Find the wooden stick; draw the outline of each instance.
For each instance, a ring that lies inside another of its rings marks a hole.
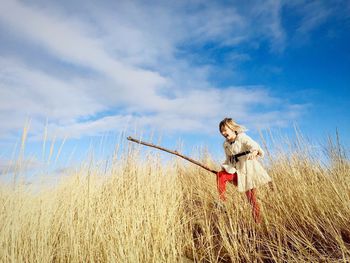
[[[217,171],[213,170],[206,166],[202,164],[197,161],[190,158],[179,153],[180,152],[170,150],[156,145],[132,138],[130,135],[129,137],[127,137],[128,140],[136,143],[151,147],[167,152],[178,156],[199,166],[215,174],[217,174]]]

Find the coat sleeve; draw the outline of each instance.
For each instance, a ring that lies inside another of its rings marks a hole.
[[[225,143],[223,144],[225,145],[223,145],[226,158],[226,160],[221,164],[221,168],[226,171],[226,172],[230,174],[235,174],[233,173],[237,172],[236,168],[231,164],[228,150],[227,150]]]
[[[230,163],[229,158],[229,157],[226,150],[225,143],[223,143],[223,147],[225,155],[225,159],[226,158],[224,162],[223,161],[223,165],[224,163],[225,165]]]
[[[246,150],[254,151],[254,150],[258,151],[258,155],[261,157],[265,156],[264,155],[264,151],[261,148],[258,143],[253,140],[252,138],[245,134],[242,134],[241,138],[242,144],[248,149]]]

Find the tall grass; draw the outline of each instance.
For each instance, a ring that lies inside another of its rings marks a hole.
[[[251,215],[251,209],[243,194],[238,193],[234,187],[228,187],[228,201],[223,205],[218,205],[215,176],[190,164],[175,159],[166,165],[156,155],[140,158],[138,151],[132,148],[114,161],[108,169],[90,163],[82,164],[81,168],[71,171],[54,187],[34,192],[19,182],[13,187],[0,186],[0,262],[225,262],[350,262],[350,168],[349,161],[337,145],[331,142],[328,150],[330,161],[326,166],[301,151],[269,157],[268,171],[274,180],[274,190],[264,186],[258,189],[259,201],[262,207],[263,221],[260,225],[255,224]],[[202,162],[213,165],[209,157],[204,155]]]

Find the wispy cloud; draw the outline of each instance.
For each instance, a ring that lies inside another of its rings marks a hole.
[[[295,28],[291,30],[290,34],[295,42],[300,43],[311,40],[312,33],[320,28],[332,20],[337,20],[339,21],[348,19],[350,15],[349,2],[344,0],[334,1],[316,0],[312,1],[298,0],[286,2],[287,11],[293,13],[297,17],[297,21],[295,23]],[[331,34],[334,34],[334,30],[338,28],[334,28]]]
[[[311,31],[315,29],[324,23],[330,15],[331,13],[331,9],[323,4],[321,1],[316,1],[312,2],[309,2],[302,6],[301,11],[303,16],[300,24],[297,30],[298,33],[303,34],[309,33]]]
[[[256,30],[256,31],[263,39],[266,38],[270,42],[271,50],[275,52],[283,52],[286,46],[286,37],[285,32],[282,26],[282,2],[279,0],[270,0],[268,1],[264,1],[264,3],[255,5],[252,9],[253,15],[251,23],[252,23],[251,28]]]
[[[0,175],[10,175],[14,173],[24,173],[30,170],[37,169],[35,168],[43,167],[43,163],[33,159],[24,159],[20,161],[4,159],[0,158]],[[3,176],[3,178],[0,179],[5,179]],[[13,181],[14,178],[11,178]],[[6,178],[7,179],[11,179],[10,178]]]

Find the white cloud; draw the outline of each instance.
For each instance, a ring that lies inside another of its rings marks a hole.
[[[25,119],[29,117],[33,119],[31,132],[37,135],[42,133],[46,117],[51,123],[49,127],[57,136],[79,137],[87,135],[93,136],[112,130],[124,129],[126,123],[137,123],[142,127],[158,127],[173,132],[199,132],[209,133],[216,129],[218,119],[228,116],[246,120],[250,125],[259,125],[263,122],[280,126],[279,120],[289,115],[290,108],[280,106],[281,100],[269,94],[265,87],[234,87],[219,89],[213,86],[208,79],[214,65],[192,63],[188,58],[179,56],[181,45],[191,44],[198,47],[209,41],[221,46],[235,47],[242,43],[262,37],[271,42],[272,49],[283,50],[285,43],[285,37],[280,20],[281,5],[279,1],[270,1],[264,5],[246,9],[251,11],[243,11],[235,7],[211,3],[183,2],[147,4],[142,2],[120,1],[113,4],[102,2],[97,7],[95,2],[87,2],[83,9],[69,10],[58,3],[32,4],[7,0],[2,2],[0,13],[0,22],[8,27],[23,43],[24,48],[31,45],[39,46],[57,62],[91,70],[94,74],[88,77],[77,72],[67,79],[55,74],[53,69],[49,73],[34,67],[35,63],[29,64],[17,58],[0,57],[0,120],[8,125],[0,126],[0,135],[22,127]],[[230,58],[237,61],[250,59],[249,55],[236,52]],[[251,110],[258,106],[265,107],[265,113],[258,113]],[[280,109],[279,114],[274,112],[276,108]],[[255,117],[249,117],[252,112]]]
[[[98,39],[90,37],[82,30],[80,24],[65,17],[60,17],[51,13],[43,13],[41,10],[23,5],[16,1],[4,1],[0,12],[0,19],[11,26],[20,33],[26,36],[39,45],[46,49],[58,58],[67,62],[94,69],[104,74],[108,77],[114,80],[116,85],[120,91],[119,97],[129,93],[129,90],[139,91],[141,97],[146,91],[149,96],[154,96],[154,89],[167,81],[158,74],[159,73],[144,70],[130,66],[110,57],[103,48],[101,43]]]
[[[0,92],[1,94],[2,102],[0,106],[0,110],[5,111],[15,110],[16,111],[22,111],[25,105],[25,110],[29,115],[42,116],[46,116],[54,119],[69,118],[74,118],[86,115],[91,115],[105,108],[96,100],[87,94],[87,83],[82,83],[82,80],[65,80],[57,79],[44,73],[28,67],[17,62],[0,58],[0,79],[2,87]]]
[[[225,90],[219,90],[214,88],[201,90],[193,90],[187,93],[177,94],[175,99],[169,99],[167,104],[161,105],[155,105],[152,112],[146,113],[144,108],[133,107],[125,109],[126,114],[111,115],[92,120],[69,123],[62,125],[51,124],[48,129],[50,135],[57,137],[79,138],[83,136],[89,136],[102,135],[107,132],[112,131],[132,131],[135,126],[137,131],[142,133],[146,130],[155,130],[159,132],[173,133],[190,133],[215,134],[217,131],[217,122],[224,117],[231,116],[242,122],[249,127],[256,128],[265,128],[273,126],[285,126],[292,120],[296,118],[302,113],[304,109],[303,105],[287,105],[276,110],[270,109],[283,104],[281,100],[270,95],[261,87],[232,87]],[[258,106],[267,107],[268,111],[256,112],[254,108]],[[131,112],[135,112],[144,113],[134,116]],[[42,138],[39,132],[38,139]]]

